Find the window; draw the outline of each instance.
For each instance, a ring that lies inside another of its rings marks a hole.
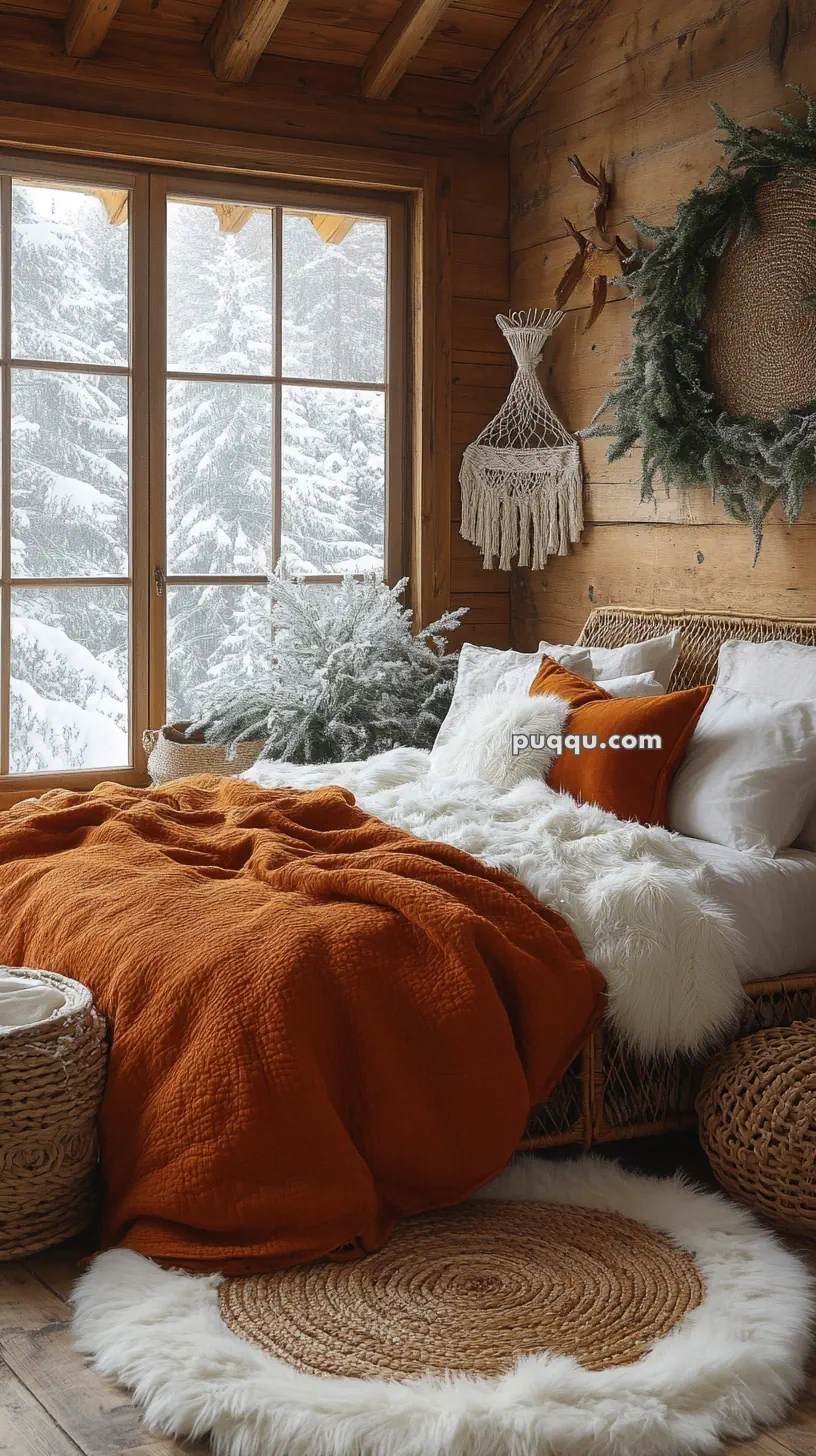
[[[110,775],[138,783],[143,776],[142,729],[193,716],[215,683],[240,683],[263,671],[274,635],[266,577],[278,561],[317,586],[349,572],[377,571],[393,580],[401,573],[404,386],[404,218],[399,201],[299,192],[157,174],[130,176],[51,166],[40,174],[25,163],[0,173],[0,368],[2,391],[0,498],[0,777],[8,789],[49,777],[82,785]]]

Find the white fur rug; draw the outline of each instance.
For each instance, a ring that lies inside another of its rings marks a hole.
[[[131,1251],[115,1250],[99,1256],[73,1292],[75,1341],[100,1371],[130,1389],[150,1428],[163,1434],[194,1439],[209,1435],[215,1456],[686,1456],[717,1451],[722,1440],[748,1438],[760,1425],[777,1423],[804,1382],[814,1299],[807,1271],[750,1214],[718,1195],[699,1192],[678,1179],[644,1179],[592,1156],[569,1164],[521,1159],[475,1196],[479,1198],[523,1198],[618,1211],[670,1234],[693,1255],[705,1282],[705,1300],[636,1363],[593,1373],[568,1356],[528,1356],[506,1375],[492,1380],[460,1376],[395,1383],[304,1376],[233,1334],[220,1319],[217,1288],[220,1278],[166,1271]]]
[[[744,958],[741,937],[728,911],[709,894],[709,871],[666,830],[622,822],[608,813],[550,789],[540,777],[528,777],[507,789],[478,778],[444,776],[435,770],[433,756],[422,750],[402,748],[359,762],[303,767],[285,763],[260,763],[243,776],[264,786],[311,788],[337,783],[351,790],[364,811],[424,838],[449,843],[516,875],[540,900],[565,915],[587,954],[608,980],[609,1016],[624,1039],[645,1055],[697,1050],[731,1026],[742,1004],[741,972]]]

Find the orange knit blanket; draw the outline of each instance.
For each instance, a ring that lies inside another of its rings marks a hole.
[[[421,841],[362,813],[346,790],[263,790],[241,781],[200,777],[148,791],[104,784],[87,794],[58,791],[0,814],[0,962],[59,971],[88,984],[110,1024],[111,1058],[101,1126],[105,1200],[103,1241],[190,1266],[250,1270],[375,1249],[404,1215],[457,1202],[501,1169],[513,1153],[531,1105],[549,1095],[598,1018],[604,982],[561,917],[540,904],[516,880],[447,845]]]

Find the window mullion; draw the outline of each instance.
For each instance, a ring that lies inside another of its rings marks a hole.
[[[39,359],[11,358],[11,365],[16,369],[34,371],[96,375],[103,377],[128,377],[131,371],[130,366],[99,364],[91,362],[79,362]]]
[[[281,537],[282,502],[281,493],[282,449],[282,328],[283,268],[283,209],[279,205],[273,212],[274,320],[274,370],[276,381],[273,385],[272,522],[271,565],[276,568],[280,557]]]
[[[167,619],[166,569],[167,565],[166,514],[167,306],[167,244],[166,239],[167,193],[166,181],[160,174],[150,177],[148,319],[150,448],[149,453],[150,546],[148,568],[150,664],[149,719],[150,727],[164,723],[166,715]]]
[[[392,218],[388,225],[388,249],[385,426],[386,469],[384,554],[386,581],[392,586],[402,577],[406,566],[407,546],[406,524],[409,519],[408,503],[405,494],[407,471],[408,443],[406,439],[405,397],[407,288],[407,245],[406,218]]]
[[[214,574],[171,574],[165,578],[165,585],[171,588],[175,586],[230,586],[253,585],[267,585],[267,579],[266,575],[254,574],[241,575],[235,574]]]
[[[148,324],[149,264],[148,236],[149,222],[149,181],[142,177],[137,179],[131,193],[129,301],[130,319],[130,365],[129,538],[130,619],[130,659],[129,663],[131,764],[146,775],[146,759],[141,736],[149,720],[150,515],[149,502],[149,328]]]
[[[11,373],[10,369],[11,345],[11,175],[5,174],[0,177],[0,313],[2,320],[0,327],[0,397],[0,526],[2,544],[0,551],[0,777],[9,774],[10,746],[11,569]]]

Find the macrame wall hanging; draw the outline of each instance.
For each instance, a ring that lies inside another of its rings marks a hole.
[[[564,317],[561,312],[536,309],[497,316],[497,322],[519,366],[507,398],[498,413],[465,450],[460,475],[462,499],[461,535],[481,549],[485,569],[491,569],[495,557],[501,570],[508,570],[515,555],[519,565],[542,569],[549,555],[565,555],[582,531],[582,476],[578,443],[552,411],[536,373],[544,345]]]

